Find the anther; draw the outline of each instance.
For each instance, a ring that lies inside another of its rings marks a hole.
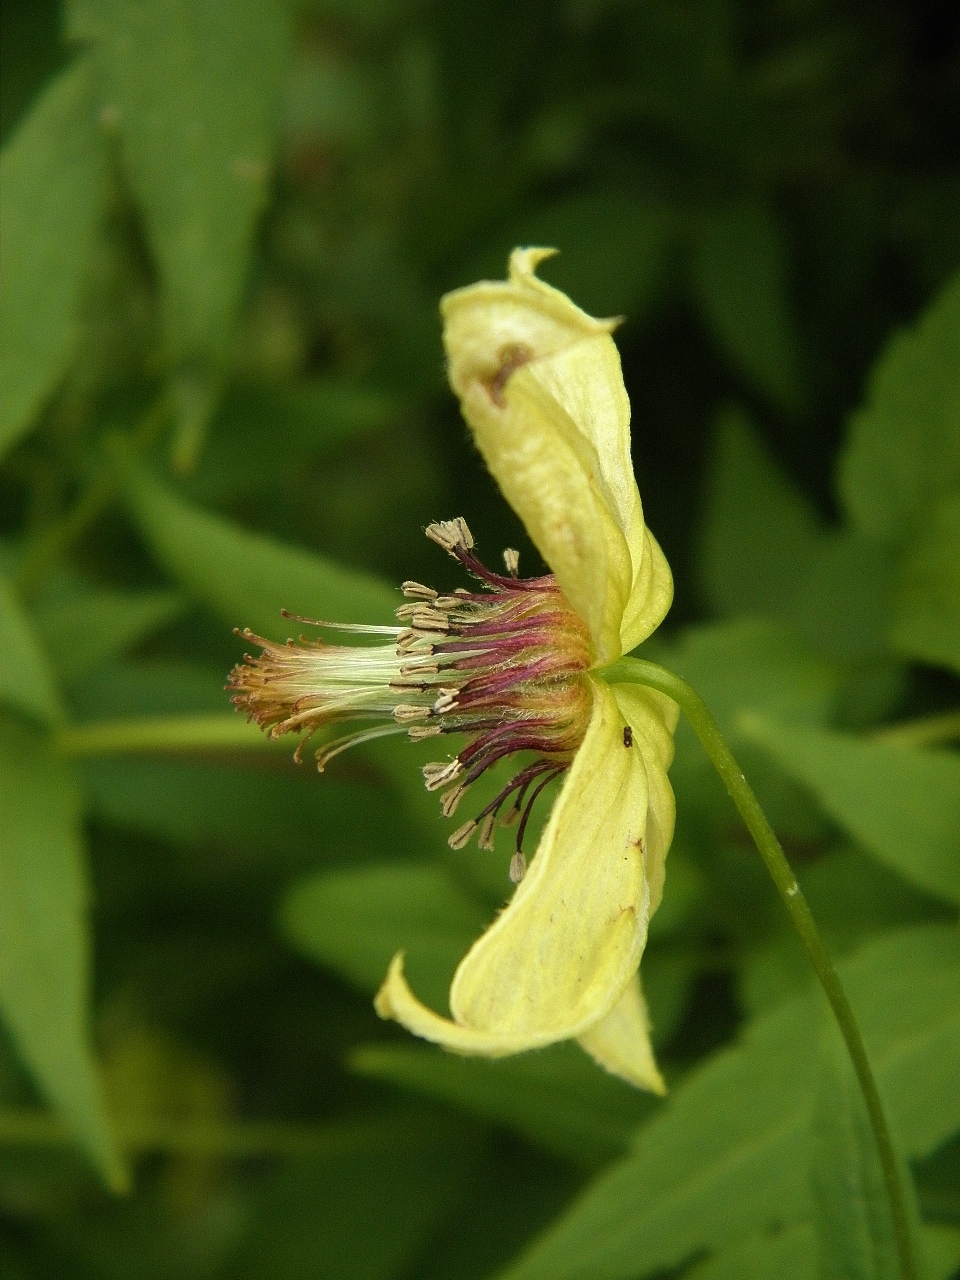
[[[435,522],[428,525],[425,531],[427,537],[439,545],[450,554],[455,556],[471,550],[474,545],[473,537],[465,521],[462,516],[450,521]]]
[[[519,558],[519,552],[513,548],[508,548],[503,551],[503,559],[508,575],[514,578],[518,578]]]
[[[488,851],[493,850],[494,846],[493,835],[496,823],[496,816],[492,812],[484,817],[480,826],[480,831],[478,839],[478,847],[482,850]]]
[[[515,803],[500,816],[501,827],[508,828],[514,824],[519,818],[521,811],[520,807]]]
[[[402,585],[402,591],[404,596],[411,600],[430,601],[435,600],[438,594],[437,591],[432,588],[413,581],[405,581]]]
[[[433,792],[440,789],[456,779],[463,770],[463,766],[457,757],[451,761],[443,763],[437,762],[432,762],[423,766],[422,771],[425,781],[426,790]]]
[[[429,719],[431,715],[430,707],[407,704],[398,704],[393,710],[394,719],[401,724],[405,724]]]
[[[414,742],[439,735],[443,732],[443,728],[438,725],[413,725],[408,731],[407,735],[409,740]]]
[[[451,834],[448,839],[448,845],[453,849],[458,850],[463,848],[467,844],[477,827],[477,823],[472,820],[465,823]]]
[[[512,883],[519,884],[523,879],[526,873],[527,865],[525,855],[520,850],[513,855],[510,861],[508,875]]]
[[[445,793],[441,798],[441,810],[444,817],[449,819],[455,812],[461,800],[467,789],[466,785],[462,784],[458,784]]]
[[[441,688],[433,706],[434,713],[440,715],[448,712],[457,706],[457,696],[460,690],[456,689]]]
[[[450,626],[449,620],[445,613],[438,609],[422,606],[418,606],[413,614],[411,619],[413,627],[421,631],[448,631]]]

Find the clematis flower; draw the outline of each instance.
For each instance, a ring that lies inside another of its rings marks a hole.
[[[456,1053],[499,1057],[574,1038],[604,1067],[639,1086],[662,1093],[638,973],[650,916],[659,904],[674,821],[674,797],[667,776],[678,709],[657,691],[604,679],[603,671],[657,628],[672,602],[671,571],[645,523],[630,460],[629,405],[611,332],[617,322],[592,318],[534,274],[549,249],[515,250],[506,282],[481,282],[446,295],[441,304],[450,381],[485,462],[552,572],[530,579],[519,578],[517,553],[505,551],[505,574],[482,564],[466,524],[458,519],[429,526],[426,535],[459,561],[476,586],[444,596],[418,583],[406,582],[397,627],[355,627],[354,633],[390,635],[389,643],[343,647],[318,641],[281,645],[250,635],[264,652],[233,670],[234,702],[273,733],[311,732],[333,722],[375,720],[318,751],[319,768],[345,747],[385,734],[405,732],[414,739],[459,735],[466,745],[423,768],[426,787],[440,792],[445,816],[468,804],[471,785],[495,763],[520,756],[512,781],[449,836],[452,847],[463,848],[475,834],[481,848],[492,848],[497,827],[518,824],[511,878],[519,883],[510,903],[465,955],[452,981],[449,1018],[420,1003],[404,977],[402,952],[394,958],[375,1003],[379,1014]],[[531,809],[548,782],[564,778],[528,872],[521,848]]]

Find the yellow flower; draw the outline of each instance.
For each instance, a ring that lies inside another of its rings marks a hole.
[[[480,582],[481,590],[444,597],[417,583],[403,584],[409,602],[397,611],[402,628],[353,628],[392,636],[391,643],[348,647],[260,640],[264,654],[234,669],[235,702],[276,734],[371,717],[383,722],[333,742],[318,753],[319,766],[348,745],[387,733],[406,732],[413,738],[466,734],[466,747],[423,769],[428,790],[441,790],[443,812],[451,817],[474,781],[494,763],[522,752],[526,761],[496,798],[449,837],[455,849],[477,834],[480,848],[492,848],[496,825],[520,820],[511,877],[520,883],[510,903],[461,961],[450,988],[450,1019],[418,1002],[404,978],[402,953],[395,957],[375,1002],[379,1014],[454,1052],[499,1057],[574,1037],[605,1068],[639,1086],[662,1092],[637,973],[650,917],[661,898],[665,860],[675,824],[673,794],[667,779],[678,709],[667,697],[636,685],[609,683],[598,673],[652,633],[673,599],[670,570],[644,522],[630,457],[629,408],[610,322],[593,319],[534,274],[547,249],[515,250],[506,282],[484,282],[449,294],[442,301],[450,380],[485,461],[552,572],[536,579],[519,579],[516,552],[505,552],[506,576],[483,566],[462,519],[431,525],[426,532]],[[531,809],[544,785],[566,774],[528,873],[520,848]]]

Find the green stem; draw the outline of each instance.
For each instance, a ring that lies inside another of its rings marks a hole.
[[[902,1183],[886,1114],[856,1018],[829,954],[778,839],[704,702],[686,682],[657,664],[625,657],[602,673],[610,681],[628,681],[649,686],[669,696],[681,707],[730,795],[753,838],[821,984],[841,1031],[862,1091],[877,1144],[895,1229],[902,1280],[920,1280],[921,1271],[916,1254],[906,1193]]]
[[[915,747],[923,747],[934,746],[960,738],[960,709],[888,726],[873,731],[869,736],[870,740],[896,746]]]
[[[327,1155],[336,1157],[355,1146],[389,1142],[393,1131],[413,1128],[400,1117],[374,1117],[353,1123],[321,1125],[227,1119],[173,1118],[152,1115],[122,1116],[113,1117],[113,1126],[121,1146],[134,1153],[159,1152],[179,1155],[229,1157],[275,1156],[292,1157]],[[76,1136],[56,1115],[31,1109],[0,1109],[0,1147],[13,1146],[72,1147]]]
[[[234,712],[109,720],[60,727],[54,734],[54,746],[61,754],[75,758],[125,754],[175,754],[231,750],[261,750],[280,747],[290,753],[290,743],[279,743],[265,735],[258,727],[245,721]]]

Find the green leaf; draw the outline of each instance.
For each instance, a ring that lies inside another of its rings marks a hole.
[[[0,701],[17,710],[48,725],[57,722],[62,716],[59,696],[46,655],[14,592],[4,576],[0,573]]]
[[[0,807],[3,813],[0,900],[0,1008],[20,1050],[44,1094],[59,1111],[110,1185],[119,1189],[125,1184],[125,1173],[107,1121],[88,1031],[89,987],[88,894],[81,836],[78,793],[69,766],[53,757],[42,735],[7,719],[0,744]]]
[[[652,1098],[600,1071],[577,1046],[568,1043],[498,1061],[462,1058],[426,1047],[379,1045],[359,1048],[351,1054],[350,1065],[361,1074],[397,1085],[418,1094],[444,1101],[511,1130],[566,1159],[594,1164],[624,1151],[636,1126],[656,1106]]]
[[[909,542],[926,518],[929,508],[960,485],[960,279],[952,281],[914,327],[895,336],[873,369],[865,405],[852,419],[850,433],[840,464],[840,491],[853,522],[869,538],[892,545]]]
[[[446,1009],[448,987],[457,964],[488,923],[479,904],[465,893],[442,868],[427,864],[387,865],[310,876],[292,889],[282,908],[282,925],[287,936],[301,951],[338,972],[364,992],[374,993],[383,981],[391,958],[400,950],[407,952],[406,969],[412,986],[420,998],[439,1011]]]
[[[951,919],[954,913],[949,905],[920,891],[882,863],[857,849],[844,849],[798,869],[798,880],[830,953],[836,959],[889,930],[917,924]],[[767,896],[774,929],[757,943],[751,938],[739,965],[738,986],[744,1008],[753,1013],[769,1008],[801,989],[810,982],[810,963],[778,900]]]
[[[692,684],[704,699],[738,758],[775,826],[806,838],[818,830],[815,810],[801,790],[739,731],[740,716],[748,709],[803,723],[820,723],[830,714],[837,686],[836,672],[827,662],[815,656],[790,633],[773,622],[744,620],[686,629],[679,641],[656,658]],[[688,724],[681,720],[676,736],[677,754],[672,773],[677,790],[685,795],[688,806],[696,806],[709,816],[726,822],[733,813],[731,802]]]
[[[416,829],[404,821],[394,797],[381,788],[318,777],[308,765],[288,775],[274,770],[259,772],[249,768],[120,759],[82,762],[79,768],[90,813],[117,828],[162,839],[176,848],[167,858],[181,883],[201,884],[248,877],[254,872],[273,881],[321,865],[366,864],[415,856],[419,845]],[[391,831],[388,844],[383,831]]]
[[[792,1225],[781,1231],[754,1235],[723,1250],[707,1261],[685,1273],[684,1280],[816,1280],[816,1246],[812,1228],[808,1223]]]
[[[80,34],[94,41],[102,74],[102,109],[115,118],[130,181],[140,204],[163,287],[168,335],[175,356],[182,361],[201,361],[224,350],[247,277],[252,238],[268,192],[281,84],[287,58],[288,36],[285,6],[268,0],[97,0],[83,7]]]
[[[633,1153],[600,1176],[560,1220],[503,1274],[511,1280],[634,1280],[661,1268],[675,1267],[702,1250],[722,1248],[768,1226],[809,1220],[812,1209],[806,1175],[818,1044],[819,998],[810,993],[752,1022],[738,1045],[718,1052],[678,1087],[662,1112],[639,1132]],[[926,1155],[960,1127],[960,938],[954,928],[927,927],[887,936],[841,965],[841,974],[864,1033],[884,1092],[908,1156]]]
[[[210,444],[189,484],[190,495],[205,501],[270,486],[273,479],[282,483],[285,477],[325,450],[332,449],[366,432],[384,428],[399,417],[399,402],[376,389],[330,378],[277,387],[238,385],[227,390],[213,422]]]
[[[824,810],[878,858],[927,892],[960,903],[960,756],[953,752],[916,749],[860,739],[816,728],[793,725],[754,716],[741,718],[743,731],[770,754],[786,771],[813,791]]]
[[[266,1181],[256,1198],[240,1243],[222,1274],[241,1280],[387,1280],[410,1273],[414,1260],[451,1208],[479,1150],[473,1135],[435,1115],[423,1115],[344,1127],[339,1143],[332,1139],[328,1151],[314,1158],[291,1161]]]
[[[722,347],[747,378],[779,407],[791,412],[799,409],[802,398],[800,379],[801,357],[786,280],[786,253],[779,226],[769,212],[759,206],[743,204],[713,213],[704,219],[695,237],[691,267],[694,289],[705,315]]]
[[[876,1141],[860,1089],[842,1041],[833,1025],[825,1028],[813,1119],[811,1177],[819,1280],[902,1280],[896,1230]],[[912,1213],[910,1228],[917,1249],[919,1230],[909,1170],[901,1158],[900,1175],[908,1191]]]
[[[817,1280],[817,1246],[812,1224],[802,1223],[782,1230],[754,1235],[717,1254],[709,1260],[685,1273],[684,1280]],[[927,1261],[929,1280],[954,1280],[960,1257],[960,1231],[937,1226],[920,1226],[921,1241]]]
[[[782,473],[745,416],[738,410],[727,410],[718,421],[717,457],[704,530],[702,564],[705,590],[712,605],[722,614],[766,615],[781,620],[820,652],[850,660],[875,657],[884,650],[889,616],[890,560],[883,550],[846,531],[823,530],[807,501]]]
[[[0,201],[4,210],[3,245],[3,287],[0,298],[0,456],[27,430],[61,377],[73,351],[76,318],[106,191],[105,149],[96,123],[91,62],[82,57],[50,83],[4,150],[0,162]]]
[[[297,626],[281,619],[281,609],[330,621],[389,624],[400,595],[368,574],[344,569],[308,552],[283,545],[266,536],[251,532],[189,504],[142,469],[127,469],[126,490],[132,514],[154,555],[178,583],[218,611],[230,625],[246,626],[268,637]]]
[[[712,606],[723,615],[751,614],[783,617],[795,584],[804,574],[821,538],[817,518],[800,492],[786,479],[743,413],[735,409],[722,412],[716,426],[716,455],[706,513],[702,559],[703,583]]]
[[[910,548],[899,572],[892,635],[894,646],[905,656],[936,665],[944,665],[960,672],[960,492],[951,495],[936,506],[916,541]]]
[[[173,593],[165,591],[126,592],[103,588],[96,588],[47,597],[38,602],[33,611],[34,623],[60,679],[66,683],[74,681],[100,663],[120,655],[175,618],[183,609],[183,600]]]

